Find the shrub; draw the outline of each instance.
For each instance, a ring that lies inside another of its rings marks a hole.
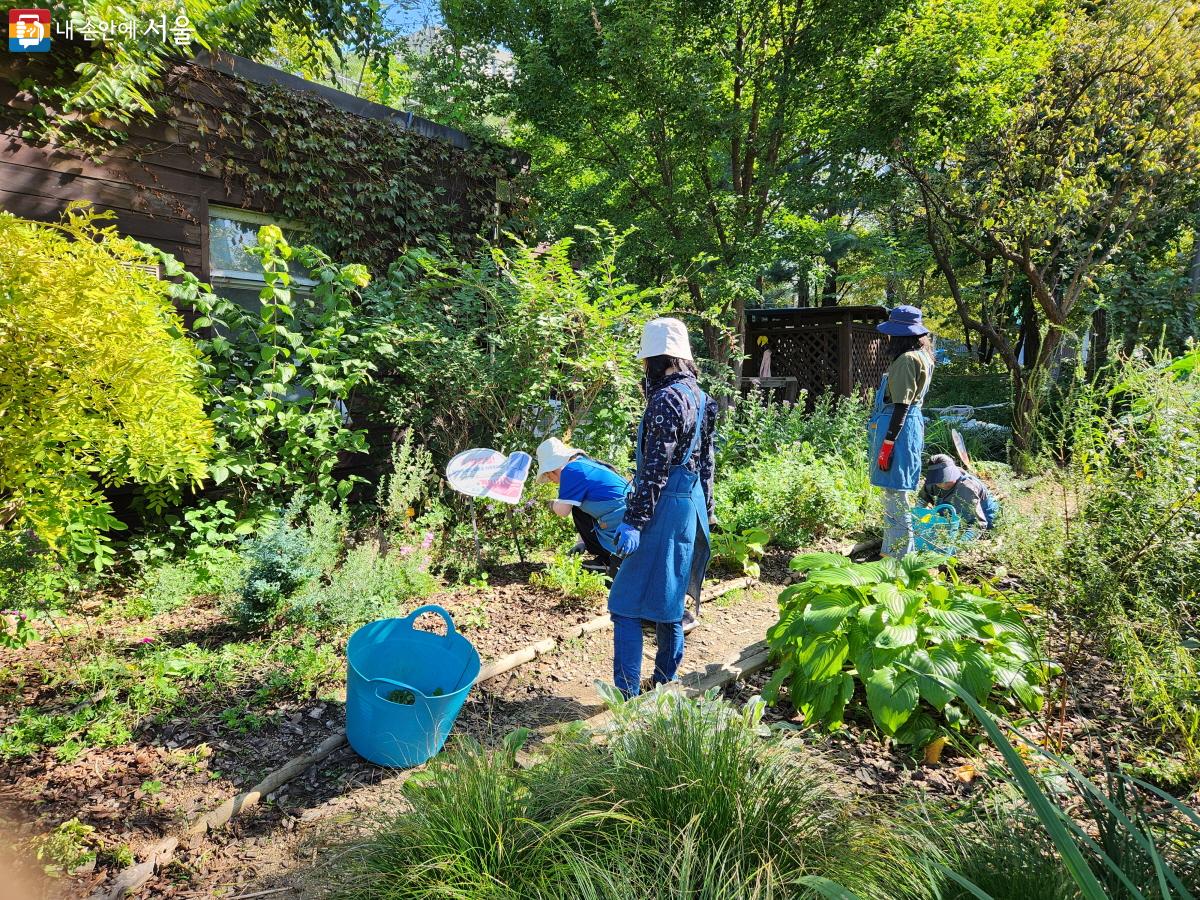
[[[152,259],[144,247],[97,223],[112,217],[88,212],[85,204],[71,204],[58,225],[35,224],[0,211],[0,346],[0,493],[0,520],[15,509],[18,523],[32,527],[41,539],[72,566],[90,562],[98,571],[113,560],[107,531],[122,528],[102,490],[131,482],[146,485],[152,504],[161,504],[168,489],[200,482],[213,447],[213,428],[202,410],[200,353],[183,335],[183,323],[169,300],[170,285],[143,269]],[[172,259],[165,268],[169,277],[183,271]]]
[[[322,629],[349,629],[371,620],[400,614],[408,600],[429,594],[436,584],[427,571],[427,558],[422,549],[409,545],[383,552],[371,541],[349,549],[341,565],[329,575],[327,581],[315,581],[286,604],[289,618],[299,623]]]
[[[819,455],[812,445],[787,445],[773,455],[762,457],[746,467],[721,476],[716,483],[716,513],[724,531],[738,533],[751,529],[764,529],[772,534],[772,542],[782,547],[793,548],[831,533],[841,533],[862,528],[875,510],[878,500],[869,483],[869,472],[865,456]]]
[[[773,455],[789,444],[809,443],[819,455],[842,455],[852,459],[865,454],[867,445],[866,432],[867,409],[858,397],[840,398],[826,392],[818,397],[811,413],[807,411],[804,396],[795,404],[772,403],[760,392],[751,392],[736,403],[720,425],[717,461],[718,472],[748,465]]]
[[[260,308],[249,312],[231,300],[217,296],[187,272],[171,290],[178,303],[196,314],[194,340],[204,355],[209,411],[216,434],[216,450],[210,467],[213,484],[227,486],[239,521],[256,522],[284,497],[300,489],[327,503],[347,497],[356,479],[336,480],[333,472],[341,453],[366,451],[365,432],[352,426],[348,410],[354,391],[371,376],[379,348],[395,337],[388,317],[370,315],[361,309],[359,292],[370,279],[362,265],[337,265],[315,247],[291,247],[276,226],[268,225],[259,230],[257,246],[248,250],[261,261],[266,283],[259,295]],[[309,290],[296,290],[289,266],[299,266],[314,284]]]
[[[568,599],[587,601],[606,597],[608,590],[608,583],[604,574],[583,569],[583,560],[581,556],[558,551],[542,572],[535,572],[529,578],[531,584],[559,591]]]
[[[283,517],[270,529],[247,542],[242,552],[247,564],[238,592],[238,600],[233,609],[234,618],[243,626],[258,627],[276,618],[283,609],[287,600],[320,572],[312,565],[313,551],[307,530],[295,521],[298,511],[295,502]]]
[[[598,230],[580,228],[590,239],[586,247],[566,238],[547,246],[530,247],[518,241],[491,248],[471,261],[448,263],[419,250],[404,256],[370,294],[376,309],[397,320],[401,336],[384,359],[390,378],[373,389],[380,402],[396,422],[420,433],[439,462],[472,445],[504,449],[533,448],[548,432],[568,434],[573,444],[611,462],[622,461],[628,452],[630,430],[643,405],[639,389],[641,373],[635,354],[642,322],[654,312],[650,302],[660,298],[662,289],[640,289],[622,278],[617,262],[624,236],[605,224]],[[583,256],[592,260],[580,269],[572,264]]]
[[[859,565],[838,554],[797,555],[791,568],[808,574],[804,582],[786,588],[780,596],[780,620],[768,630],[768,642],[780,665],[763,694],[773,700],[785,684],[790,698],[808,722],[838,728],[857,685],[864,687],[867,706],[880,729],[904,743],[927,744],[946,728],[963,726],[965,713],[939,678],[963,683],[978,701],[1015,701],[1030,712],[1040,709],[1049,672],[1018,609],[985,584],[975,588],[939,575],[935,568],[947,560],[923,554]]]
[[[380,480],[377,497],[380,518],[384,525],[394,530],[401,530],[409,528],[422,501],[430,496],[431,489],[437,478],[432,456],[428,451],[413,442],[413,431],[405,431],[403,440],[391,448],[391,471]]]

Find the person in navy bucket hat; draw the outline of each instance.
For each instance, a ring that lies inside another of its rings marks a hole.
[[[891,362],[876,392],[868,427],[871,450],[871,484],[883,490],[884,508],[883,554],[899,559],[913,550],[910,492],[917,490],[921,475],[924,444],[924,421],[920,408],[932,381],[933,367],[929,330],[924,326],[921,311],[914,306],[902,305],[891,309],[887,320],[877,326],[877,330],[887,336],[887,351]]]
[[[923,325],[922,314],[918,308],[907,305],[902,305],[894,308],[890,311],[888,320],[877,326],[877,330],[886,335],[900,337],[907,336],[918,337],[930,334],[929,330]]]

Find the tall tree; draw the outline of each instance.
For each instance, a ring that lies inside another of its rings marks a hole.
[[[896,145],[896,160],[920,188],[927,212],[930,241],[966,326],[986,338],[1006,362],[1014,383],[1014,444],[1022,454],[1031,450],[1034,424],[1045,384],[1066,335],[1083,329],[1099,278],[1121,250],[1143,235],[1164,211],[1191,202],[1200,167],[1200,21],[1196,3],[1112,0],[1073,7],[1045,33],[1050,53],[1043,70],[999,126],[960,145],[936,141],[937,131],[922,134],[941,154],[914,140]],[[974,305],[948,258],[951,241],[985,262],[992,277],[979,287]]]
[[[836,257],[837,248],[814,246],[830,196],[851,192],[860,167],[828,138],[852,73],[890,9],[905,5],[885,0],[616,0],[445,0],[446,22],[462,40],[509,48],[512,54],[511,77],[501,97],[542,179],[542,193],[555,197],[559,222],[602,216],[624,227],[637,225],[644,276],[682,279],[692,311],[702,316],[709,356],[740,369],[739,333],[746,302],[759,294],[764,276],[780,260],[796,260],[815,251]]]

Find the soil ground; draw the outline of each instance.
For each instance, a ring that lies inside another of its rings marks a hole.
[[[333,697],[278,705],[260,730],[243,733],[230,729],[215,712],[238,701],[236,696],[223,696],[215,706],[142,728],[129,745],[85,751],[71,762],[58,762],[50,751],[0,764],[0,823],[17,843],[75,817],[97,829],[95,835],[105,847],[126,846],[141,860],[145,849],[198,814],[257,782],[263,775],[315,747],[343,725],[342,692],[334,688]],[[261,806],[195,846],[177,851],[174,862],[144,888],[144,897],[232,897],[289,884],[332,834],[344,838],[348,830],[402,805],[400,772],[371,765],[344,746],[269,797]],[[611,631],[604,630],[576,639],[473,690],[451,735],[467,735],[490,747],[519,725],[529,727],[584,718],[603,709],[593,682],[611,679]],[[486,588],[457,587],[424,600],[446,607],[488,662],[604,613],[604,602],[567,602],[555,591],[527,584],[537,564],[505,566],[494,572]],[[729,660],[760,638],[775,618],[776,600],[786,568],[786,554],[768,559],[762,584],[726,595],[703,608],[700,626],[688,636],[684,672],[703,671]],[[7,680],[0,726],[9,723],[23,704],[45,705],[54,691],[38,675],[52,670],[62,642],[55,637],[0,657]],[[215,647],[234,636],[213,602],[201,600],[157,623],[159,639]],[[115,867],[102,861],[70,876],[45,881],[31,897],[86,897],[109,881]],[[32,880],[39,874],[33,860],[26,859],[21,867]],[[646,635],[647,663],[654,653],[653,635]],[[436,615],[419,621],[440,630]]]
[[[233,735],[212,716],[194,714],[145,729],[126,747],[88,751],[70,763],[56,763],[50,754],[0,766],[0,815],[16,828],[18,841],[74,816],[96,827],[106,844],[124,843],[138,853],[200,812],[257,782],[265,773],[315,747],[344,723],[339,698],[281,705],[261,732]],[[340,853],[339,846],[379,820],[402,810],[404,773],[373,766],[344,746],[266,799],[262,805],[177,856],[142,892],[143,897],[202,898],[321,896],[321,869]],[[513,729],[586,718],[603,709],[594,681],[611,679],[611,632],[606,630],[568,641],[552,652],[475,688],[453,732],[492,747]],[[986,779],[995,752],[950,746],[937,764],[926,764],[882,738],[862,719],[831,736],[808,727],[785,700],[768,710],[767,717],[831,769],[843,791],[885,797],[927,792],[966,798]],[[1110,768],[1114,759],[1127,758],[1128,739],[1141,729],[1108,662],[1085,644],[1068,652],[1058,623],[1048,622],[1050,653],[1066,663],[1066,702],[1052,700],[1044,719],[1017,721],[1023,735],[1040,742],[1048,730],[1052,744],[1093,770]],[[430,599],[448,608],[488,661],[602,614],[603,602],[565,602],[558,593],[526,583],[536,564],[500,567],[486,588],[454,588]],[[762,583],[706,603],[699,628],[688,637],[683,672],[700,672],[728,661],[759,639],[776,618],[778,593],[787,581],[787,553],[774,552],[764,561]],[[181,611],[172,626],[179,639],[221,642],[227,627],[211,603]],[[39,893],[46,898],[85,897],[109,880],[113,870],[103,865],[48,883]],[[740,703],[759,692],[771,674],[767,670],[728,687],[726,697]],[[30,674],[49,663],[57,642],[46,641],[24,662]],[[25,679],[25,702],[37,699],[36,678]],[[647,663],[654,652],[653,636],[646,635]],[[163,783],[153,795],[145,790],[147,780]]]

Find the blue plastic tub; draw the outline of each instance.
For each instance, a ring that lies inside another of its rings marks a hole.
[[[952,505],[944,503],[931,508],[923,507],[914,507],[911,511],[915,550],[933,552],[951,556],[955,554],[959,543],[970,538],[970,534],[964,534],[962,520]]]
[[[457,632],[447,611],[436,605],[424,605],[403,618],[384,619],[364,625],[351,636],[347,648],[348,667],[346,709],[346,731],[349,744],[359,755],[376,764],[394,767],[409,767],[421,764],[440,751],[480,670],[480,657],[472,643]],[[445,635],[414,629],[414,619],[426,612],[438,613],[446,622]]]

